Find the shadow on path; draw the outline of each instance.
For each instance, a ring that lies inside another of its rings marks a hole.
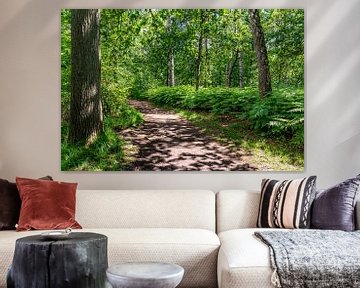
[[[256,167],[248,164],[245,160],[250,155],[245,155],[238,152],[234,153],[226,146],[215,141],[205,134],[198,128],[185,119],[174,113],[153,106],[149,102],[145,101],[130,100],[128,103],[143,113],[145,122],[141,126],[120,131],[118,132],[128,143],[125,148],[130,156],[129,160],[130,164],[129,170],[174,171],[233,171],[256,170]]]

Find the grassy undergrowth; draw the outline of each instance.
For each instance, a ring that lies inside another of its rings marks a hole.
[[[126,144],[124,140],[122,140],[116,132],[117,129],[122,129],[141,124],[143,120],[142,114],[132,107],[125,105],[123,105],[116,110],[119,112],[118,117],[106,117],[104,123],[104,131],[92,144],[87,146],[68,143],[67,139],[68,131],[68,126],[63,123],[61,134],[62,141],[61,150],[61,171],[119,171],[126,170],[127,162],[126,152],[123,151]]]
[[[252,163],[256,165],[261,170],[303,171],[304,167],[304,158],[303,150],[290,143],[280,139],[261,136],[253,131],[245,120],[241,121],[231,116],[223,116],[205,112],[200,112],[177,109],[176,112],[187,119],[195,125],[201,128],[204,132],[220,142],[229,145],[232,149],[237,150],[242,149],[246,153],[251,155]]]

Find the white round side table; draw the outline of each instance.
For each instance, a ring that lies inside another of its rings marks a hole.
[[[108,280],[114,288],[174,288],[178,286],[183,278],[184,270],[181,266],[175,264],[158,262],[128,262],[130,263],[117,264],[108,268],[106,272]]]

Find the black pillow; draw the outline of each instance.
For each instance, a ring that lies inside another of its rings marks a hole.
[[[4,179],[0,179],[0,230],[15,230],[15,226],[18,222],[20,211],[21,204],[21,200],[19,194],[16,184],[8,181]],[[40,179],[48,180],[52,180],[52,176],[41,177]]]
[[[338,230],[351,231],[355,230],[355,204],[360,184],[360,174],[354,178],[348,179],[334,186],[327,189],[317,191],[312,207],[311,224],[311,228],[318,229]]]
[[[0,230],[6,230],[15,229],[15,225],[17,222],[19,217],[21,202],[20,198],[16,184],[0,178]]]

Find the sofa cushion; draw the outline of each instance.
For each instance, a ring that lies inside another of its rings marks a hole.
[[[108,252],[109,266],[118,263],[140,261],[161,261],[175,263],[183,267],[185,270],[184,278],[179,287],[216,287],[216,267],[218,251],[220,244],[219,239],[215,233],[211,231],[202,229],[144,228],[145,229],[83,229],[78,231],[101,233],[108,237]],[[5,281],[7,270],[11,263],[17,238],[38,234],[43,232],[31,230],[22,232],[6,231],[0,231],[0,262],[0,287],[6,287]]]
[[[35,229],[35,230],[46,229],[55,229],[78,228],[82,228],[75,219],[75,196],[77,184],[45,180],[39,180],[17,177],[16,182],[22,203],[20,213],[17,229],[18,231]]]
[[[257,227],[272,228],[310,228],[310,207],[315,195],[315,191],[316,176],[311,176],[301,179],[285,180],[281,181],[269,179],[263,179],[261,186],[261,194],[257,224]]]
[[[15,183],[12,183],[4,179],[0,179],[0,230],[8,230],[15,229],[15,226],[18,221],[20,210],[21,202],[19,194]]]
[[[217,269],[218,273],[218,282],[219,288],[238,288],[242,287],[255,288],[259,287],[266,288],[274,287],[271,283],[272,270],[270,264],[270,257],[269,248],[260,240],[254,236],[254,232],[257,231],[266,230],[263,228],[255,228],[251,229],[239,229],[224,231],[219,234],[221,245],[218,258],[218,265]]]
[[[318,229],[353,231],[355,228],[355,210],[356,198],[359,191],[360,181],[360,174],[354,178],[348,179],[327,189],[317,191],[312,207],[312,212],[311,225],[313,229]]]
[[[20,196],[16,184],[8,181],[4,179],[0,179],[0,230],[15,230],[15,226],[18,222],[20,212],[21,202]],[[52,180],[52,176],[46,176],[39,179]]]
[[[207,190],[77,190],[77,198],[76,217],[79,222],[85,228],[192,228],[207,229],[215,232],[215,196],[214,192]]]

